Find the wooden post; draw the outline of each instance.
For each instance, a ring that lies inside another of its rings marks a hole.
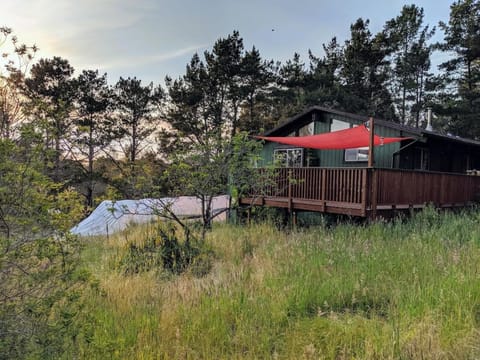
[[[292,192],[291,175],[292,174],[291,170],[289,170],[288,177],[288,210],[291,214],[293,206],[292,201]]]
[[[367,206],[368,200],[370,197],[368,193],[368,178],[369,176],[368,169],[362,169],[362,185],[361,197],[362,215],[366,217],[367,211]]]
[[[375,137],[374,128],[374,121],[373,117],[369,117],[369,128],[370,132],[369,141],[368,166],[370,174],[370,179],[369,183],[370,189],[370,219],[376,219],[377,195],[377,175],[374,169],[374,141]]]
[[[372,190],[371,197],[371,216],[372,220],[376,219],[377,215],[377,207],[378,179],[378,172],[374,170],[376,169],[371,169],[371,177],[372,175],[371,181],[372,179],[371,188],[372,186],[371,192]]]
[[[369,120],[369,126],[370,132],[369,143],[368,162],[368,167],[371,168],[374,166],[374,121],[373,117],[370,117]]]
[[[321,199],[320,199],[322,202],[322,211],[325,212],[326,210],[326,198],[327,182],[327,178],[326,169],[321,169]]]

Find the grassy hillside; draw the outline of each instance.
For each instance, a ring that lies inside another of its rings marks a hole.
[[[217,225],[206,241],[214,253],[213,267],[208,275],[199,278],[189,272],[176,276],[156,271],[126,276],[114,268],[131,242],[142,242],[153,226],[135,228],[114,237],[90,239],[83,253],[84,264],[92,274],[92,285],[84,298],[83,311],[78,315],[79,333],[74,344],[80,358],[181,359],[255,359],[262,358],[285,359],[353,359],[463,359],[480,358],[480,212],[438,214],[431,209],[408,221],[367,225],[344,224],[332,227],[317,227],[289,232],[276,230],[273,226],[261,224],[244,227]]]

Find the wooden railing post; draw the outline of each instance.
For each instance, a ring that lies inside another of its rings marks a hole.
[[[374,166],[374,121],[373,117],[370,117],[369,120],[369,126],[370,130],[369,143],[368,162],[368,167],[371,168]]]
[[[322,203],[323,211],[325,211],[326,203],[326,194],[327,182],[327,178],[326,173],[327,169],[322,169],[321,172],[321,179],[322,177],[321,184],[321,199],[320,199]]]
[[[377,199],[378,191],[378,172],[373,168],[370,170],[371,172],[371,218],[374,219],[376,218],[377,207],[377,203],[378,197]]]
[[[367,169],[363,169],[362,172],[362,179],[361,196],[362,216],[366,216],[369,195],[368,191],[369,177],[369,170]]]
[[[290,170],[289,169],[287,178],[288,184],[288,209],[291,214],[292,210],[292,206],[293,208],[292,199],[292,188],[291,179],[292,171]]]

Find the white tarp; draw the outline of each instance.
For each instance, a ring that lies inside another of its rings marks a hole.
[[[201,201],[195,197],[181,196],[183,197],[172,198],[129,200],[123,200],[115,201],[105,200],[86,218],[77,225],[71,229],[71,233],[79,235],[86,236],[106,235],[123,230],[129,225],[133,223],[143,223],[160,218],[165,206],[168,206],[170,211],[180,218],[185,217],[199,217],[202,213]],[[225,195],[215,197],[212,202],[212,214],[216,214],[224,212],[228,207],[229,197]]]

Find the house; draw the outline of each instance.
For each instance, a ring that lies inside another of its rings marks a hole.
[[[480,142],[473,140],[442,134],[436,131],[410,127],[379,119],[374,119],[374,133],[382,138],[397,138],[390,143],[374,147],[373,162],[369,162],[369,146],[333,150],[315,149],[266,141],[263,145],[261,166],[275,163],[279,168],[275,170],[276,186],[270,186],[261,193],[253,194],[241,199],[242,204],[271,206],[286,208],[291,212],[302,211],[318,211],[369,217],[392,214],[396,211],[424,207],[428,202],[440,207],[453,207],[466,206],[477,200],[480,193],[480,178],[466,174],[480,168]],[[287,120],[277,127],[264,134],[266,138],[275,137],[279,141],[295,143],[304,138],[294,139],[289,138],[328,133],[363,126],[368,121],[367,117],[316,106]]]

